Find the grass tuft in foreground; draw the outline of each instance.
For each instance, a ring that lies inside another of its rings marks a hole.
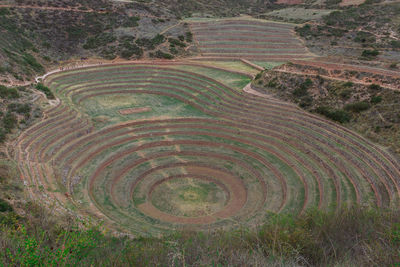
[[[84,266],[156,266],[160,265],[187,266],[317,266],[325,265],[340,266],[358,265],[363,266],[386,266],[400,264],[400,211],[360,207],[344,207],[335,213],[312,210],[297,218],[290,215],[274,215],[256,230],[241,229],[236,231],[207,233],[201,232],[177,232],[173,235],[160,238],[144,238],[110,237],[97,227],[81,230],[73,227],[68,223],[63,226],[57,226],[50,215],[32,203],[29,207],[31,217],[21,218],[12,211],[0,213],[0,261],[5,265],[15,265],[30,266],[34,265],[53,266],[77,265]]]

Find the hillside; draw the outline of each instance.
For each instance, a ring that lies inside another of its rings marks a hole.
[[[0,26],[4,33],[0,38],[2,64],[0,70],[2,83],[21,83],[37,74],[43,74],[46,67],[54,67],[65,61],[76,59],[83,62],[89,58],[96,57],[110,60],[118,58],[129,59],[136,59],[144,57],[167,58],[183,55],[189,53],[183,49],[191,43],[191,33],[185,24],[180,24],[174,15],[166,10],[160,11],[139,3],[111,3],[107,1],[86,2],[85,6],[81,6],[80,1],[51,1],[33,1],[28,3],[12,3],[0,4]]]

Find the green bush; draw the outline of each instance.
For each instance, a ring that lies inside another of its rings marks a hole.
[[[377,104],[381,102],[382,100],[382,96],[373,96],[370,101],[372,104]]]
[[[111,33],[101,33],[93,37],[89,37],[86,41],[86,42],[83,46],[84,49],[94,49],[99,47],[103,47],[112,42],[116,41],[116,37]]]
[[[375,35],[371,34],[372,33],[362,31],[358,31],[354,40],[355,42],[366,43],[375,43],[376,41]]]
[[[0,16],[3,16],[11,14],[10,13],[9,9],[7,8],[0,8]]]
[[[83,38],[84,38],[87,33],[84,27],[76,26],[70,26],[66,28],[66,31],[68,34],[69,39],[76,40]]]
[[[175,55],[179,53],[179,51],[174,47],[170,47],[169,52],[170,50],[170,53]]]
[[[355,84],[353,82],[349,81],[347,82],[346,82],[342,85],[345,87],[351,87]]]
[[[128,41],[125,41],[119,45],[122,47],[122,50],[120,54],[122,58],[128,59],[132,57],[134,55],[136,55],[136,57],[141,57],[143,54],[143,49],[141,48],[137,45],[133,43]]]
[[[11,130],[17,125],[17,119],[15,115],[11,112],[7,112],[5,116],[3,118],[3,122],[4,128],[8,134]]]
[[[312,30],[310,25],[308,24],[307,24],[302,27],[296,27],[295,30],[300,36],[305,37],[312,35]]]
[[[164,35],[161,34],[157,34],[156,36],[151,39],[152,44],[155,46],[162,44],[164,41],[165,43],[165,39]]]
[[[17,89],[13,88],[7,88],[6,86],[0,85],[0,97],[3,98],[8,98],[15,99],[20,97],[20,95]]]
[[[300,86],[293,91],[293,95],[297,97],[302,97],[308,95],[308,89],[313,83],[311,79],[307,78],[304,82],[300,84]]]
[[[16,91],[18,90],[14,88],[10,88],[9,90],[8,88],[8,97],[12,99],[15,99],[20,97],[20,95],[18,91]]]
[[[173,55],[163,52],[159,50],[158,49],[154,55],[155,58],[166,59],[173,59],[174,57]]]
[[[127,18],[124,24],[122,25],[125,27],[136,27],[140,24],[137,23],[140,21],[140,17],[134,16]]]
[[[24,53],[22,56],[22,58],[26,64],[27,64],[32,67],[33,70],[37,72],[44,72],[44,68],[41,64],[36,61],[35,57],[28,53]]]
[[[390,45],[394,48],[400,48],[400,41],[396,40],[392,40],[390,43]]]
[[[352,90],[350,89],[346,89],[342,90],[339,94],[343,99],[349,99],[352,93]]]
[[[272,88],[276,88],[278,85],[278,81],[275,79],[268,81],[267,86],[267,87]]]
[[[189,41],[189,43],[193,41],[193,34],[189,31],[185,33],[186,39],[188,43]]]
[[[55,96],[54,95],[49,88],[45,86],[41,83],[39,83],[36,85],[36,89],[44,93],[48,99],[55,99]]]
[[[267,213],[263,224],[253,229],[238,229],[225,231],[207,232],[180,231],[158,238],[139,237],[135,238],[105,236],[96,226],[83,229],[69,226],[58,227],[47,213],[40,213],[31,207],[29,212],[30,216],[39,219],[23,219],[10,212],[0,216],[1,237],[0,248],[0,262],[6,266],[157,266],[161,263],[167,266],[252,266],[257,264],[261,266],[356,266],[376,266],[395,266],[400,260],[400,215],[398,211],[379,208],[357,207],[349,207],[345,206],[333,211],[308,210],[299,216],[288,214]]]
[[[381,90],[382,88],[380,85],[376,84],[370,84],[368,88],[375,91]]]
[[[367,110],[370,108],[370,104],[367,102],[361,101],[363,102],[358,102],[345,105],[344,109],[348,111],[357,112],[359,112]]]
[[[307,95],[307,96],[302,97],[300,101],[299,106],[303,108],[306,108],[312,105],[313,99],[312,97]]]
[[[20,114],[26,114],[31,112],[31,106],[27,103],[23,104],[19,103],[12,103],[8,105],[8,110],[11,111],[16,112]]]
[[[0,128],[0,143],[3,143],[6,139],[6,133],[4,129],[2,128]]]
[[[179,40],[180,39],[168,38],[169,43],[172,45],[182,47],[186,47],[186,44]]]
[[[148,49],[155,49],[155,47],[165,42],[165,38],[163,35],[159,34],[156,35],[156,36],[151,39],[147,38],[140,38],[136,40],[136,44],[142,47],[146,47]]]
[[[0,212],[6,212],[13,211],[13,209],[11,205],[6,201],[2,199],[0,199]]]
[[[112,60],[116,58],[116,51],[115,47],[106,47],[101,51],[100,55],[104,58],[110,60]]]
[[[293,95],[297,97],[299,97],[306,96],[308,93],[308,91],[306,87],[303,87],[301,86],[297,88],[293,91]]]
[[[378,56],[380,54],[378,50],[365,50],[363,51],[361,56],[368,59],[374,58]]]
[[[315,111],[316,112],[322,115],[335,121],[337,121],[341,123],[349,122],[351,118],[351,116],[347,111],[339,109],[332,109],[328,107],[324,106],[320,106],[316,108]]]

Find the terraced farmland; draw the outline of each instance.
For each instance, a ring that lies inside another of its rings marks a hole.
[[[193,22],[190,24],[202,56],[209,58],[229,59],[230,58],[240,58],[263,61],[286,61],[292,59],[299,59],[311,56],[302,43],[295,35],[293,30],[294,26],[290,24],[265,21],[250,19],[225,19],[223,20],[209,20]]]
[[[299,214],[310,208],[328,209],[351,203],[365,203],[388,206],[400,195],[400,163],[388,152],[356,134],[336,124],[305,112],[290,104],[271,98],[261,98],[243,92],[241,85],[250,81],[249,77],[234,73],[197,66],[174,63],[158,64],[132,64],[91,67],[52,74],[44,81],[60,99],[60,103],[46,111],[46,119],[24,132],[15,144],[15,156],[19,163],[23,178],[29,186],[31,193],[50,205],[55,199],[59,207],[104,220],[115,228],[129,231],[136,235],[158,235],[174,229],[186,228],[204,230],[242,225],[253,226],[263,221],[269,212],[287,212]],[[219,76],[226,80],[226,85],[218,81]],[[130,109],[138,112],[122,112]]]

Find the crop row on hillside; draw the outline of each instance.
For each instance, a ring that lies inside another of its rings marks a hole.
[[[270,56],[281,57],[284,61],[287,56],[302,58],[308,54],[303,44],[297,39],[293,33],[293,29],[292,25],[288,24],[269,22],[264,22],[256,20],[252,21],[251,20],[218,20],[202,22],[195,22],[191,23],[191,27],[200,50],[203,56],[241,58],[249,59],[260,58],[269,58]]]

